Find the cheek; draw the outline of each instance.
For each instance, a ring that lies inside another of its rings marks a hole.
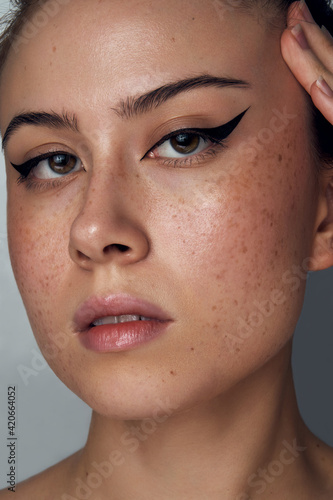
[[[67,237],[68,227],[65,222],[65,211],[59,214],[61,225],[58,218],[48,213],[49,217],[42,217],[43,210],[33,204],[22,202],[22,205],[17,203],[18,195],[14,196],[9,190],[8,197],[8,240],[11,259],[16,280],[31,323],[35,332],[41,329],[45,330],[45,323],[50,329],[50,322],[57,312],[58,302],[53,300],[55,290],[64,289],[62,278],[67,271],[68,261],[68,241]]]
[[[42,294],[48,291],[49,287],[57,284],[60,280],[61,273],[64,269],[63,252],[65,234],[59,234],[56,226],[51,223],[43,223],[36,216],[37,222],[33,221],[24,217],[20,220],[12,214],[10,217],[11,221],[9,228],[9,249],[14,270],[20,290],[25,294]]]
[[[213,179],[206,185],[207,189],[194,197],[196,201],[189,210],[187,203],[172,215],[165,241],[169,241],[169,259],[177,260],[179,289],[187,289],[187,302],[192,305],[189,316],[198,319],[198,330],[216,332],[216,337],[210,337],[217,351],[229,350],[228,338],[239,338],[236,348],[239,352],[251,349],[255,352],[254,362],[260,362],[260,349],[263,358],[267,358],[289,339],[293,332],[301,309],[306,281],[303,263],[310,254],[316,207],[316,191],[315,170],[306,151],[302,151],[298,144],[304,144],[303,132],[294,128],[267,152],[261,152],[250,164],[246,156],[238,159],[240,167],[235,175],[230,175],[221,180]],[[267,339],[266,343],[257,344],[264,335]],[[180,238],[176,239],[171,234],[178,234]],[[295,138],[289,141],[287,136]]]
[[[241,274],[243,284],[245,274],[253,276],[266,269],[268,276],[273,276],[276,268],[283,268],[309,254],[311,245],[312,224],[314,220],[315,210],[314,192],[315,188],[314,169],[301,154],[297,160],[291,158],[293,153],[288,153],[288,142],[285,149],[267,156],[261,154],[250,166],[245,157],[238,160],[243,173],[220,180],[211,179],[206,191],[196,192],[190,202],[176,203],[167,210],[169,216],[164,221],[164,243],[169,242],[168,248],[173,245],[169,258],[179,259],[186,268],[191,267],[194,281],[200,273],[204,276],[211,272],[218,272],[220,280],[224,273],[236,275]]]
[[[16,280],[37,342],[47,362],[61,380],[66,382],[71,381],[70,386],[80,395],[80,392],[70,374],[79,369],[79,362],[73,354],[75,350],[74,339],[69,328],[70,318],[63,316],[66,306],[75,292],[75,284],[69,273],[71,266],[68,253],[68,238],[70,223],[70,218],[67,212],[68,208],[54,207],[57,212],[57,217],[49,210],[45,212],[32,204],[23,201],[21,206],[15,202],[18,196],[12,196],[9,190],[8,203],[8,241],[12,264]]]

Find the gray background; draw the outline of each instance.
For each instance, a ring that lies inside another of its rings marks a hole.
[[[0,488],[6,487],[7,457],[6,439],[7,435],[7,386],[15,384],[17,388],[18,460],[18,478],[19,482],[55,463],[84,445],[87,434],[91,410],[62,384],[48,367],[41,364],[33,366],[33,359],[39,350],[33,336],[11,272],[6,239],[5,177],[3,158],[0,162],[0,314],[1,320],[0,353]],[[301,412],[305,421],[312,431],[333,447],[333,269],[309,275],[306,298],[302,314],[295,334],[293,364],[297,395]],[[18,370],[20,365],[34,370],[35,374],[30,376],[25,383]],[[8,1],[0,0],[0,14],[7,10]]]

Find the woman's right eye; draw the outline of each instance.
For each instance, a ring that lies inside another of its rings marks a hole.
[[[51,154],[49,153],[35,157],[20,165],[16,165],[12,163],[12,165],[21,175],[18,182],[21,182],[28,178],[29,174],[33,174],[34,178],[47,180],[59,178],[74,172],[80,171],[83,167],[79,158],[71,154],[63,152],[56,152]]]

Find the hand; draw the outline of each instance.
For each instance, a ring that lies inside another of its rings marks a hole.
[[[288,27],[284,32],[282,36],[281,43],[282,54],[286,62],[297,79],[306,90],[310,94],[315,105],[331,124],[333,123],[333,38],[325,28],[320,29],[314,20],[308,8],[303,0],[303,1],[293,3],[289,10],[288,19]]]

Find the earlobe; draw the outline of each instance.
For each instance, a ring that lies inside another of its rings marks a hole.
[[[320,194],[318,213],[316,224],[316,231],[314,237],[311,259],[311,263],[309,267],[309,271],[314,271],[323,270],[333,266],[333,177],[331,176],[325,183]]]

